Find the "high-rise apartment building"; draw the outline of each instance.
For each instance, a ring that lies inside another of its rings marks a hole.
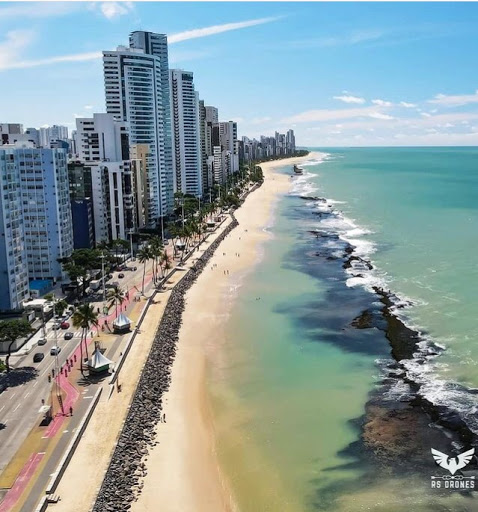
[[[174,182],[174,191],[201,197],[202,193],[202,172],[201,149],[199,118],[199,103],[198,96],[195,90],[193,79],[193,73],[181,70],[170,70],[170,86],[173,156]]]
[[[218,122],[218,110],[216,107],[210,106],[205,106],[205,120],[210,123],[217,124]]]
[[[22,200],[20,188],[20,169],[13,149],[6,149],[0,148],[0,181],[2,192],[0,198],[0,310],[20,310],[25,299],[29,297],[29,288],[28,271],[23,223]]]
[[[68,129],[66,126],[56,125],[52,125],[54,126],[40,128],[39,135],[39,139],[40,145],[44,148],[49,148],[52,141],[62,140],[66,141],[68,138]]]
[[[30,279],[48,279],[56,281],[63,278],[63,270],[58,260],[69,256],[73,249],[72,219],[71,214],[67,161],[67,153],[61,149],[34,148],[25,146],[14,149],[14,156],[19,169],[25,241],[28,267],[28,274]]]
[[[69,188],[66,152],[60,149],[33,148],[33,144],[19,143],[2,147],[0,154],[3,177],[9,183],[6,189],[12,191],[3,202],[3,208],[8,204],[9,211],[4,211],[4,229],[5,247],[9,247],[5,264],[12,269],[13,260],[18,256],[24,264],[17,270],[21,278],[18,284],[19,293],[10,292],[11,300],[11,308],[17,308],[19,304],[18,296],[24,296],[24,268],[27,268],[27,279],[55,280],[62,279],[63,273],[59,259],[69,256],[73,249],[72,221],[69,194]],[[21,210],[16,207],[18,200]]]
[[[131,48],[142,49],[146,54],[155,56],[159,58],[159,63],[161,79],[161,97],[162,107],[158,121],[158,125],[162,131],[163,135],[163,144],[161,149],[164,153],[164,173],[162,176],[162,183],[164,202],[164,215],[171,213],[174,205],[174,196],[173,194],[174,182],[172,144],[172,136],[170,102],[170,78],[169,69],[168,46],[167,38],[166,34],[162,34],[144,31],[135,31],[130,34],[129,43]]]
[[[154,55],[145,54],[143,50],[123,47],[118,47],[117,51],[104,51],[103,55],[106,101],[106,110],[118,120],[128,122],[130,130],[130,144],[147,144],[149,148],[147,160],[147,190],[148,216],[146,220],[148,226],[155,226],[159,218],[171,212],[173,197],[172,169],[168,169],[166,165],[164,121],[164,108],[162,100],[161,73],[161,63],[160,58]]]
[[[0,145],[10,144],[14,144],[14,138],[11,136],[19,135],[23,134],[23,125],[18,123],[0,123]]]
[[[136,229],[136,216],[134,182],[129,154],[128,123],[116,120],[112,114],[93,114],[93,118],[77,118],[77,138],[79,161],[70,163],[70,173],[84,173],[71,186],[71,198],[74,200],[90,198],[92,202],[95,239],[96,243],[103,241],[109,241],[119,238],[126,239],[129,231]],[[85,191],[82,198],[78,187],[83,186]]]

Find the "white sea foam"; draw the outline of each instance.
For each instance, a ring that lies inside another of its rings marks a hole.
[[[438,369],[442,375],[448,369],[440,360],[438,356],[441,351],[446,350],[446,344],[440,343],[422,332],[421,327],[412,323],[406,313],[411,306],[426,305],[425,301],[394,294],[391,298],[394,303],[390,310],[405,326],[419,334],[420,340],[417,345],[417,351],[412,359],[400,361],[400,368],[390,368],[390,363],[397,364],[391,360],[377,361],[386,376],[395,377],[394,381],[385,394],[385,399],[396,400],[407,400],[412,393],[410,386],[402,377],[420,385],[418,394],[434,405],[448,408],[454,410],[474,433],[478,435],[478,390],[473,390],[437,377]],[[364,237],[372,232],[364,226],[358,226],[355,222],[336,209],[336,205],[347,204],[342,201],[329,199],[314,206],[320,212],[334,213],[334,217],[326,217],[319,220],[317,228],[338,235],[339,240],[330,239],[325,242],[325,246],[332,250],[337,247],[338,251],[331,253],[341,257],[344,249],[340,247],[340,239],[354,247],[353,254],[374,265],[371,271],[363,262],[352,261],[350,268],[345,270],[348,276],[345,284],[349,287],[360,286],[372,292],[375,287],[385,290],[389,289],[392,279],[384,272],[380,272],[369,258],[377,249],[374,243]],[[316,183],[310,182],[318,174],[305,173],[296,181],[297,195],[313,195],[319,188]],[[427,283],[417,283],[426,288],[431,288]],[[444,297],[451,302],[455,301],[454,297]],[[312,161],[307,165],[318,165]],[[328,280],[338,280],[334,276]],[[430,268],[431,273],[437,271]]]

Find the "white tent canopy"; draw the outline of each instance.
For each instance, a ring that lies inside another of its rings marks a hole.
[[[125,314],[121,313],[113,322],[113,326],[115,327],[124,328],[128,327],[131,325],[131,321]]]
[[[88,362],[88,367],[91,369],[96,370],[104,368],[108,368],[111,363],[112,365],[112,361],[105,357],[101,352],[99,348],[96,348],[92,355],[91,359]]]

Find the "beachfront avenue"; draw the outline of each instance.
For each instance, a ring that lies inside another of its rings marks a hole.
[[[90,309],[97,315],[98,324],[89,326],[86,332],[75,324],[76,313],[63,319],[61,330],[56,317],[45,323],[45,333],[41,329],[27,343],[23,350],[28,354],[11,356],[12,375],[29,374],[27,379],[9,387],[0,394],[0,405],[4,426],[0,431],[2,446],[1,462],[2,466],[3,507],[18,507],[22,510],[32,510],[38,503],[62,460],[71,449],[71,444],[80,430],[84,428],[86,414],[90,415],[90,405],[97,396],[97,391],[103,390],[103,398],[113,393],[123,397],[128,388],[123,381],[128,375],[119,375],[120,366],[129,364],[122,352],[142,350],[142,345],[130,345],[131,336],[113,333],[112,328],[119,314],[123,312],[135,322],[143,320],[157,326],[160,316],[143,315],[157,302],[148,298],[160,292],[160,297],[168,296],[173,284],[184,276],[190,267],[196,268],[192,258],[186,262],[188,250],[196,259],[227,226],[231,220],[228,215],[216,213],[203,235],[189,242],[184,251],[176,250],[182,244],[180,239],[170,241],[163,249],[172,265],[172,277],[166,281],[160,278],[168,272],[161,272],[154,258],[143,260],[140,252],[109,277],[112,282],[121,281],[121,286],[125,293],[118,312],[118,304],[110,301],[108,309],[103,310],[103,300],[89,304]],[[92,379],[91,366],[89,378],[80,371],[81,353],[80,347],[89,345],[89,358],[95,349],[101,348],[104,357],[111,361],[114,383],[104,376]],[[239,196],[243,201],[249,189],[259,184],[247,181]],[[45,355],[37,365],[32,360],[39,349]],[[53,420],[40,422],[50,411],[51,404]],[[136,327],[131,333],[141,338],[142,330]],[[98,409],[103,405],[111,412],[109,403],[100,402]],[[71,332],[72,336],[65,336],[63,325]],[[53,356],[54,347],[60,347],[61,351]],[[82,346],[83,333],[87,336],[86,345]],[[155,328],[147,333],[150,342]],[[134,382],[130,382],[130,392],[134,391]]]

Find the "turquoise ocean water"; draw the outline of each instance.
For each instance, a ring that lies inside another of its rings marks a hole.
[[[303,176],[291,178],[292,192],[279,203],[261,263],[246,277],[230,320],[220,371],[212,363],[209,382],[214,404],[219,456],[242,511],[360,511],[364,510],[411,511],[478,511],[473,493],[440,492],[430,489],[430,476],[440,474],[429,452],[432,447],[454,454],[473,445],[478,428],[478,367],[477,287],[478,281],[478,148],[402,148],[318,149],[328,156],[305,163]],[[392,344],[413,346],[413,354],[401,359],[390,349]],[[373,288],[383,290],[392,302],[386,309]]]

